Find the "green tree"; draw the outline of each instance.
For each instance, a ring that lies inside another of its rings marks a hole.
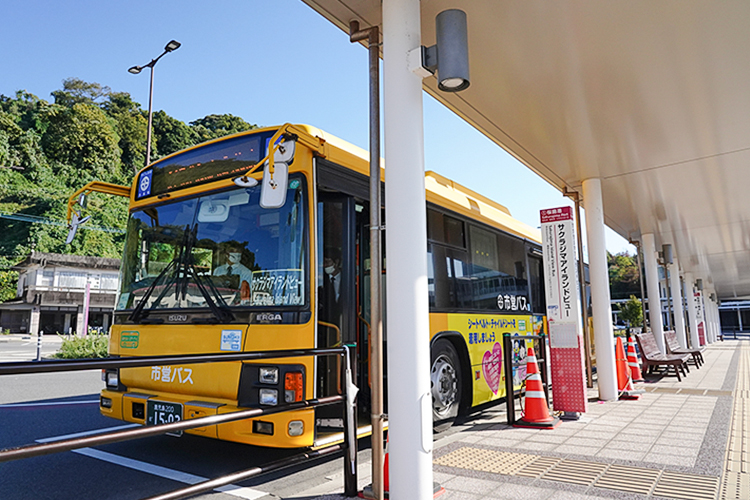
[[[193,129],[199,141],[202,142],[237,133],[258,128],[257,125],[248,123],[241,118],[230,114],[224,114],[220,115],[212,114],[203,118],[190,122],[190,125]]]
[[[112,92],[110,88],[94,82],[90,83],[77,78],[68,78],[63,81],[63,89],[54,91],[50,94],[55,98],[55,104],[71,107],[76,104],[93,104],[109,95]]]
[[[114,92],[107,86],[74,78],[63,80],[63,88],[52,92],[53,104],[21,89],[12,96],[0,95],[0,166],[17,167],[0,171],[0,302],[15,297],[17,274],[11,268],[26,257],[33,248],[38,251],[110,257],[121,257],[124,242],[128,200],[94,193],[90,198],[86,214],[93,218],[81,229],[71,245],[63,244],[67,231],[65,224],[67,199],[76,189],[93,180],[131,185],[134,173],[145,163],[147,114],[127,92]],[[154,113],[154,160],[206,140],[258,127],[232,115],[209,115],[188,124],[169,116],[164,110]]]
[[[628,301],[625,302],[620,305],[620,317],[627,323],[630,328],[635,327],[642,324],[643,320],[643,312],[641,302],[635,295],[631,295]]]
[[[114,119],[114,127],[119,139],[119,145],[121,152],[121,159],[124,169],[130,172],[136,172],[144,166],[146,151],[147,127],[147,114],[140,108],[140,104],[132,100],[130,94],[123,92],[109,93],[108,100],[103,103],[102,107],[109,116]]]
[[[109,181],[119,177],[120,157],[119,140],[112,123],[103,110],[96,106],[89,104],[76,103],[70,108],[55,106],[49,112],[49,126],[42,139],[42,145],[56,175],[62,175],[65,180],[77,180],[80,185],[93,180]]]
[[[193,145],[198,143],[198,139],[194,131],[186,124],[168,115],[163,111],[153,112],[152,122],[153,126],[152,137],[152,161]]]
[[[631,295],[640,293],[640,275],[635,257],[625,252],[614,254],[607,253],[610,288],[611,297],[614,299],[625,299]]]

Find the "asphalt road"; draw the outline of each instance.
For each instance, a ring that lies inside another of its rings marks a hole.
[[[206,438],[185,435],[179,438],[162,436],[89,448],[15,461],[0,463],[0,498],[4,500],[49,499],[111,499],[136,500],[171,491],[204,480],[243,470],[296,454],[299,450],[276,450],[222,442]],[[101,416],[98,410],[98,393],[102,386],[99,370],[80,372],[0,376],[0,448],[4,449],[91,433],[122,426],[126,423]],[[236,484],[231,491],[205,494],[194,497],[222,500],[242,498],[259,499],[286,498],[324,483],[343,471],[343,458],[337,456]],[[36,351],[20,341],[0,342],[0,362],[19,361],[23,351]]]

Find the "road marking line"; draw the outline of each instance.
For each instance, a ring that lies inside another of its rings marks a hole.
[[[4,404],[0,404],[0,408],[9,408],[26,407],[49,406],[61,406],[65,405],[88,404],[99,404],[99,400],[93,400],[89,401],[79,401],[57,402],[35,403],[24,403]]]
[[[44,443],[53,442],[81,437],[109,432],[113,431],[120,430],[142,426],[139,424],[127,424],[129,425],[116,426],[70,434],[52,437],[48,438],[38,439],[34,442],[40,443]]]
[[[120,456],[90,448],[84,448],[72,451],[79,454],[143,472],[180,482],[192,485],[208,480],[207,478],[175,470]],[[215,489],[218,491],[249,500],[256,500],[268,494],[259,490],[233,485],[229,485]]]

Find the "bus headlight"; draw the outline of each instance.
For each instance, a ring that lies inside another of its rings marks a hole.
[[[299,436],[303,434],[304,430],[304,425],[303,421],[295,420],[289,422],[288,428],[288,432],[289,436]]]
[[[259,380],[261,383],[272,384],[277,384],[279,371],[278,367],[261,367],[259,370]]]
[[[103,379],[108,389],[118,389],[119,385],[119,369],[106,369],[103,374]]]
[[[260,389],[259,397],[259,401],[261,405],[278,405],[278,391],[275,389]]]

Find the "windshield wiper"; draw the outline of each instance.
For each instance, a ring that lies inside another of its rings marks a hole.
[[[214,294],[216,301],[214,301],[203,283],[203,277],[196,272],[194,265],[192,251],[193,244],[197,237],[197,224],[196,224],[185,248],[185,253],[186,257],[183,264],[182,283],[182,297],[184,301],[186,295],[188,282],[188,274],[192,277],[198,289],[218,322],[228,322],[234,320],[234,315],[231,311],[209,277],[208,282]],[[179,291],[180,290],[176,290],[176,295]]]
[[[137,322],[141,320],[148,315],[148,310],[144,313],[145,307],[151,295],[158,285],[159,281],[167,275],[170,270],[178,266],[178,264],[183,258],[183,251],[190,236],[189,226],[187,226],[183,237],[183,244],[179,252],[159,274],[147,289],[142,298],[128,318],[130,321]],[[152,307],[160,302],[166,294],[172,282],[165,285],[164,289],[153,303]]]
[[[137,322],[147,317],[150,310],[154,309],[169,292],[172,286],[175,285],[175,300],[185,300],[191,277],[217,322],[228,322],[234,320],[234,315],[210,279],[208,282],[214,294],[213,299],[203,283],[204,278],[197,273],[194,266],[192,251],[196,239],[197,223],[192,229],[187,225],[184,232],[183,241],[178,253],[175,257],[156,278],[146,291],[141,301],[128,318],[132,321]],[[163,289],[148,309],[145,308],[148,300],[161,279],[165,277],[170,271],[174,271],[171,279],[165,284]]]

